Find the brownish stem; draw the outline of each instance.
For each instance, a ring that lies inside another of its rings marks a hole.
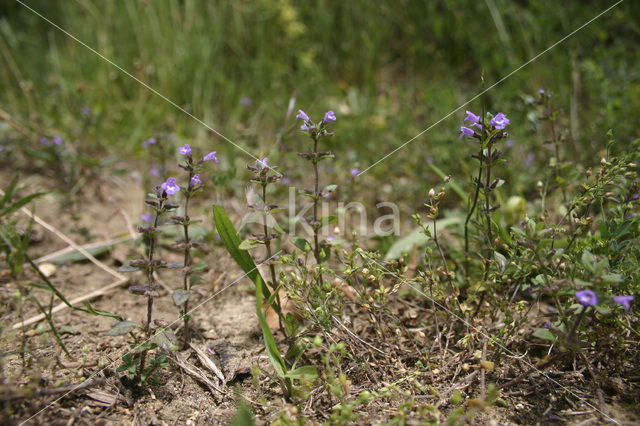
[[[280,314],[278,315],[279,327],[282,332],[286,335],[285,330],[282,323],[281,304],[280,298],[278,293],[278,287],[276,277],[275,267],[272,262],[272,258],[271,243],[269,236],[267,222],[267,215],[265,210],[263,217],[263,228],[265,239],[264,239],[267,255],[267,261],[269,262],[269,266],[272,282],[272,288],[276,293],[275,302],[279,309]],[[262,197],[265,208],[267,208],[266,193],[266,183],[262,183]]]

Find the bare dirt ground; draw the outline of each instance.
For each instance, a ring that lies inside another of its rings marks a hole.
[[[193,347],[184,348],[171,356],[209,379],[209,386],[195,379],[186,369],[173,366],[161,369],[159,382],[134,393],[115,370],[128,347],[126,337],[105,337],[115,320],[65,309],[53,316],[71,356],[64,355],[44,322],[13,331],[11,326],[39,314],[32,303],[20,313],[12,294],[39,278],[28,267],[17,281],[4,274],[0,286],[3,330],[2,351],[8,353],[2,360],[2,424],[75,424],[188,425],[227,424],[235,412],[237,394],[241,394],[251,408],[258,424],[268,424],[284,415],[303,415],[313,422],[327,422],[335,401],[322,395],[322,385],[311,391],[311,400],[297,406],[286,401],[271,374],[255,312],[255,301],[250,281],[242,278],[241,271],[221,247],[208,247],[202,258],[209,266],[204,285],[198,287],[190,306],[197,307],[193,319]],[[346,369],[354,397],[364,390],[376,390],[397,380],[415,404],[401,419],[408,424],[422,424],[420,406],[437,405],[442,413],[448,410],[451,389],[476,390],[473,355],[460,350],[439,352],[427,331],[431,328],[428,304],[398,297],[391,304],[387,325],[371,325],[371,318],[358,304],[348,305],[343,318],[356,335],[381,352],[358,354],[368,363],[355,363]],[[490,407],[468,422],[475,424],[605,424],[592,406],[599,406],[590,377],[584,368],[567,359],[545,370],[554,382],[538,374],[530,374],[520,383],[500,393],[505,405]],[[64,196],[54,192],[37,201],[36,215],[79,244],[129,236],[143,209],[143,192],[128,178],[110,178],[88,184],[76,198],[74,210],[64,203]],[[89,261],[56,264],[49,279],[70,300],[103,288],[117,279]],[[640,415],[629,407],[638,405],[639,382],[613,376],[603,384],[606,413],[621,425],[640,424]],[[146,313],[145,299],[128,293],[125,285],[91,301],[93,307],[141,323]],[[156,299],[154,318],[181,326],[168,290],[180,287],[177,272],[161,274],[163,284]],[[399,398],[382,398],[357,408],[364,424],[383,424],[400,413]],[[67,243],[37,224],[29,254],[35,259],[67,247]],[[99,259],[115,270],[122,262],[140,256],[141,246],[129,242],[119,244]],[[504,383],[529,369],[517,357],[507,358],[490,379]],[[53,189],[52,181],[34,175],[22,181]],[[427,334],[411,340],[397,326],[408,329],[425,329]],[[168,260],[180,260],[180,255],[165,246],[161,255]],[[222,379],[197,354],[198,348],[220,371]],[[37,289],[36,294],[42,304],[49,305],[49,294]],[[419,395],[411,385],[417,380],[429,388]],[[432,367],[427,371],[416,369],[417,360]],[[28,353],[25,361],[17,351],[24,345]],[[143,277],[131,274],[131,284],[142,282]],[[212,229],[211,218],[204,217],[204,228]],[[252,376],[251,368],[258,365],[260,373]],[[376,331],[389,332],[385,341]],[[468,371],[461,367],[468,362],[473,368]],[[8,182],[9,176],[2,172],[2,182]],[[318,361],[312,350],[308,358]]]

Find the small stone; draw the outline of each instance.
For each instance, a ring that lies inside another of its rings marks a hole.
[[[55,274],[57,270],[57,268],[54,264],[50,263],[44,263],[38,266],[38,267],[45,277],[49,278]]]

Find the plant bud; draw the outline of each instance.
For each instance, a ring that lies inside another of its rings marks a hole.
[[[362,274],[364,275],[368,275],[370,271],[369,270],[368,268],[363,268],[362,270]]]
[[[433,198],[435,195],[435,190],[432,188],[430,189],[428,194],[430,198]]]

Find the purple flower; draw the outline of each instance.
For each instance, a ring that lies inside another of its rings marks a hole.
[[[206,161],[215,160],[216,163],[219,162],[219,161],[216,156],[216,151],[211,152],[203,157],[201,161],[206,162]]]
[[[467,110],[466,113],[467,115],[464,121],[468,121],[472,123],[479,123],[480,117],[472,112]]]
[[[328,123],[331,122],[336,121],[336,117],[333,110],[330,110],[326,112],[324,117],[323,120],[324,123]]]
[[[593,306],[597,304],[598,300],[596,295],[594,291],[590,290],[583,290],[577,292],[575,294],[580,304],[585,307],[589,306]]]
[[[305,124],[302,124],[300,127],[301,130],[306,131],[310,131],[310,127]]]
[[[259,160],[259,158],[256,162],[256,166],[260,168],[260,169],[264,169],[269,167],[268,164],[268,158],[265,157],[263,160]]]
[[[308,116],[303,110],[299,110],[297,115],[296,118],[297,119],[301,118],[302,119],[305,121],[309,121],[310,120]]]
[[[161,188],[169,195],[173,195],[180,191],[180,187],[177,184],[175,178],[168,178],[167,181],[161,184]]]
[[[539,95],[543,96],[545,94],[545,90],[543,89],[541,89],[538,91]]]
[[[335,241],[336,239],[335,235],[329,235],[327,238],[328,241]]]
[[[620,296],[616,296],[613,298],[614,302],[625,307],[625,312],[628,312],[630,308],[630,303],[634,300],[634,296],[632,295],[624,295]]]
[[[193,176],[190,181],[190,185],[193,187],[197,185],[202,183],[201,179],[200,178],[200,174],[196,173],[198,174],[193,175]]]
[[[526,167],[530,167],[534,163],[535,159],[535,154],[531,153],[529,153],[525,161],[525,165]]]
[[[48,138],[44,137],[40,137],[39,139],[39,143],[42,145],[48,145],[50,144],[50,140]]]
[[[512,147],[514,144],[514,143],[513,139],[508,139],[505,144],[507,148],[508,147]]]
[[[152,145],[156,143],[157,141],[154,137],[148,139],[144,141],[143,140],[142,146],[145,148],[147,148]]]
[[[434,158],[430,156],[427,156],[426,159],[426,163],[429,164],[433,164],[434,162]]]
[[[151,223],[151,215],[147,213],[143,213],[145,214],[141,214],[140,219],[144,221],[144,222]]]
[[[159,168],[154,166],[150,169],[149,174],[152,176],[158,176],[160,175],[160,171]]]
[[[282,178],[282,183],[286,185],[292,184],[291,183],[292,181],[290,177],[286,176]]]
[[[82,114],[82,115],[87,116],[91,113],[90,108],[87,106],[83,106],[81,110]]]
[[[504,129],[510,122],[510,121],[506,116],[506,115],[500,112],[496,116],[491,119],[490,124],[496,128],[497,129]]]
[[[250,105],[251,105],[252,101],[249,97],[242,97],[240,100],[240,105],[246,107]]]
[[[473,129],[463,126],[461,126],[460,129],[461,133],[459,139],[463,139],[462,138],[464,135],[469,136],[473,136],[474,134],[474,133]]]
[[[189,144],[185,144],[185,145],[179,148],[179,152],[181,155],[185,155],[191,157],[191,146],[190,148]]]
[[[356,177],[360,172],[361,171],[357,168],[351,168],[350,170],[350,174],[352,177]]]

